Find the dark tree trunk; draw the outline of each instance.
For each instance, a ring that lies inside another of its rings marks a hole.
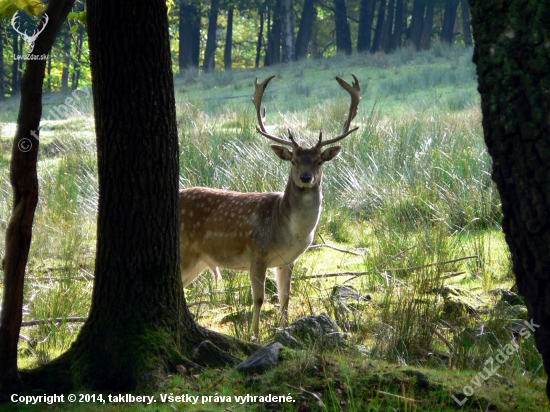
[[[407,37],[411,43],[415,46],[417,50],[420,50],[420,45],[422,33],[424,18],[424,11],[426,7],[426,0],[414,0],[412,14],[411,23],[409,28]]]
[[[207,73],[215,71],[215,53],[217,45],[216,43],[217,21],[219,9],[219,0],[211,0],[211,4],[209,14],[209,18],[207,38],[203,67],[203,71]]]
[[[420,43],[420,48],[424,50],[429,50],[430,48],[431,38],[433,30],[435,0],[428,0],[426,10],[426,14],[423,26],[421,38]]]
[[[391,41],[393,25],[395,4],[395,0],[390,0],[388,5],[388,9],[387,18],[384,24],[383,28],[381,46],[385,53],[389,53],[392,50],[391,45]]]
[[[11,81],[12,96],[19,94],[19,65],[20,61],[15,58],[12,64],[12,83]],[[14,30],[13,35],[13,52],[14,56],[21,55],[22,53],[19,49],[18,35]]]
[[[70,24],[66,23],[66,31],[63,35],[63,62],[61,92],[65,94],[69,93],[69,74],[71,58],[71,37],[69,33],[69,25]]]
[[[445,9],[443,23],[441,33],[441,40],[447,43],[452,44],[454,40],[455,28],[455,24],[457,15],[457,11],[459,0],[447,0],[445,4]]]
[[[313,25],[317,15],[317,11],[314,0],[305,0],[301,18],[300,23],[298,34],[297,36],[295,53],[296,55],[296,60],[307,57],[309,44],[313,31]]]
[[[84,38],[84,26],[79,25],[78,31],[78,35],[76,47],[77,50],[76,57],[74,64],[74,70],[73,75],[71,81],[71,89],[74,90],[78,89],[79,82],[81,73],[82,59],[82,49]]]
[[[226,36],[224,50],[224,67],[226,71],[231,70],[232,66],[232,48],[233,26],[233,22],[234,8],[230,7],[228,11],[227,28],[226,32]]]
[[[178,61],[180,73],[181,72],[192,67],[198,68],[199,64],[200,40],[200,15],[199,11],[195,5],[191,3],[180,5],[179,22],[179,56]]]
[[[352,52],[351,36],[350,29],[347,12],[347,7],[346,0],[334,0],[334,4],[335,12],[334,11],[335,19],[336,43],[338,52],[347,54],[351,54]]]
[[[550,57],[547,46],[550,41],[550,6],[537,0],[518,1],[486,0],[470,0],[475,49],[473,59],[477,66],[478,80],[478,89],[481,95],[482,121],[485,141],[493,161],[492,177],[500,193],[503,215],[502,226],[511,254],[516,281],[520,294],[524,296],[529,314],[532,318],[535,342],[542,357],[547,374],[550,374],[550,290],[549,285],[550,261],[550,145]],[[550,380],[545,390],[550,399]]]
[[[463,34],[464,42],[467,47],[472,46],[471,20],[470,19],[470,6],[467,0],[461,0],[462,21],[463,27]]]
[[[380,50],[383,29],[385,20],[386,0],[381,0],[378,11],[377,22],[373,42],[371,49],[371,53],[374,53]]]
[[[13,205],[12,214],[6,231],[5,254],[3,261],[4,283],[0,330],[0,398],[18,392],[22,386],[17,367],[17,347],[22,318],[24,278],[32,236],[32,227],[38,196],[37,164],[39,127],[42,110],[42,90],[46,60],[30,60],[27,64],[21,86],[21,98],[16,133],[13,143],[10,167],[10,180],[13,191]],[[47,11],[50,21],[35,43],[33,54],[40,55],[49,53],[59,30],[72,7],[74,0],[52,0],[48,5]]]
[[[294,24],[293,9],[292,0],[281,0],[281,26],[282,48],[282,62],[290,62],[295,60],[294,33]]]
[[[358,29],[357,50],[359,52],[365,52],[370,50],[372,29],[374,18],[376,2],[378,0],[362,0],[361,3],[359,23]]]
[[[264,13],[260,11],[260,23],[258,32],[258,36],[256,48],[255,68],[259,68],[263,40],[264,18]]]
[[[268,49],[266,53],[266,57],[265,66],[267,66],[279,63],[281,58],[280,52],[281,42],[281,18],[280,14],[281,6],[281,0],[276,0],[276,5],[272,12],[272,17],[268,40]]]
[[[404,7],[403,0],[397,0],[396,4],[395,15],[394,30],[391,39],[390,46],[390,50],[394,50],[400,48],[402,44],[403,31],[404,23]]]

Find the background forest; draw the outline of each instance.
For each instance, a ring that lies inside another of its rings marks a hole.
[[[253,79],[276,74],[265,97],[269,124],[282,136],[290,126],[301,142],[311,142],[320,128],[328,135],[338,135],[350,102],[333,79],[336,74],[349,81],[351,72],[361,81],[363,97],[355,123],[361,130],[344,140],[342,154],[326,167],[324,207],[313,248],[298,261],[289,308],[291,322],[303,316],[325,312],[337,322],[353,352],[330,354],[318,346],[303,352],[285,352],[281,368],[250,380],[229,369],[171,377],[167,385],[174,394],[215,392],[233,394],[292,391],[306,410],[456,410],[455,394],[461,399],[464,386],[472,385],[476,391],[464,404],[466,410],[547,410],[544,369],[532,337],[523,339],[518,331],[529,318],[523,300],[515,292],[509,254],[501,230],[500,199],[490,176],[491,161],[483,142],[467,0],[300,0],[234,1],[170,1],[169,20],[180,151],[180,187],[207,186],[243,191],[277,191],[283,188],[289,170],[270,153],[267,141],[256,133],[254,108],[250,101]],[[23,327],[19,348],[20,368],[44,365],[69,348],[88,313],[93,284],[98,190],[96,149],[84,3],[77,3],[48,57],[38,167],[40,194],[25,286]],[[224,270],[221,284],[204,274],[186,290],[186,299],[197,323],[249,341],[251,301],[248,273]],[[19,86],[25,62],[14,58],[29,49],[7,16],[1,20],[0,109],[0,251],[4,251],[4,237],[12,205],[9,177],[10,150],[16,126]],[[276,286],[269,281],[260,340],[267,343],[277,323]],[[515,348],[497,374],[483,378],[488,360],[509,343]],[[37,20],[19,11],[18,31],[33,33]],[[15,2],[0,0],[0,15],[8,15]],[[72,94],[75,101],[69,108],[65,101]],[[41,10],[30,8],[29,15],[37,15]]]

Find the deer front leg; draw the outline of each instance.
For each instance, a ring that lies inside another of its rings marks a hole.
[[[267,269],[265,263],[260,261],[252,261],[250,269],[251,283],[254,307],[252,326],[254,336],[259,337],[259,325],[261,308],[264,300],[265,290],[266,271]]]
[[[279,299],[281,312],[280,317],[281,327],[284,328],[288,325],[288,307],[290,295],[292,274],[294,267],[294,262],[291,264],[276,268],[276,279],[278,290]]]

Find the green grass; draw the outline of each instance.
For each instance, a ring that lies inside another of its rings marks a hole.
[[[456,394],[485,367],[484,362],[511,341],[517,349],[502,368],[507,370],[484,381],[464,408],[485,411],[490,403],[502,410],[545,410],[544,373],[533,339],[513,340],[511,320],[526,318],[521,308],[504,306],[492,290],[513,286],[510,258],[499,225],[501,217],[499,195],[490,178],[491,161],[483,141],[472,51],[436,44],[432,52],[417,53],[407,48],[390,55],[377,54],[304,61],[260,70],[246,70],[200,75],[188,71],[176,79],[177,120],[180,138],[180,187],[207,186],[244,191],[282,191],[288,176],[288,167],[272,154],[267,140],[255,133],[255,111],[250,100],[253,78],[276,74],[265,96],[268,130],[284,136],[289,126],[301,142],[313,144],[321,128],[326,138],[339,134],[348,109],[348,96],[334,81],[335,74],[350,81],[352,72],[361,81],[363,97],[355,123],[361,129],[342,141],[342,154],[325,166],[324,207],[315,242],[332,244],[358,253],[352,255],[323,247],[305,254],[296,266],[289,312],[292,321],[310,314],[328,313],[344,329],[353,352],[330,354],[316,349],[300,352],[285,350],[280,368],[258,378],[246,378],[231,370],[171,377],[163,393],[222,394],[229,396],[292,393],[297,402],[281,410],[294,410],[303,403],[314,410],[456,410],[450,395]],[[91,100],[82,99],[77,107],[82,116],[47,122],[41,137],[39,164],[40,195],[25,288],[24,321],[86,316],[89,310],[96,239],[97,173]],[[247,273],[223,270],[223,281],[216,285],[209,274],[203,274],[186,290],[186,298],[199,324],[249,340],[252,303]],[[47,323],[23,328],[20,349],[20,366],[32,367],[48,361],[69,348],[81,323]],[[4,238],[11,207],[9,160],[18,102],[10,100],[0,106],[0,250],[4,250]],[[269,281],[261,324],[261,342],[269,341],[269,330],[278,326],[276,287]],[[342,302],[334,296],[335,287],[346,285],[373,299],[369,302]],[[50,95],[43,112],[63,103],[63,96]],[[424,389],[412,369],[423,374],[432,385]],[[322,277],[317,275],[348,271],[362,274]],[[224,405],[208,404],[203,410],[223,410]],[[244,409],[263,410],[261,405],[251,404]],[[155,408],[169,410],[170,405],[156,403]],[[87,410],[91,405],[73,405],[74,409]],[[101,410],[119,410],[122,406],[111,405]],[[326,407],[322,407],[311,393],[316,393]],[[464,305],[446,297],[450,293]]]

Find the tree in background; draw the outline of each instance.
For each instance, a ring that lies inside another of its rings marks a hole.
[[[215,69],[215,53],[217,45],[216,38],[217,26],[217,22],[219,11],[219,0],[211,0],[210,9],[208,16],[208,24],[207,41],[204,56],[203,71],[208,73],[209,72],[213,72]]]
[[[200,39],[200,15],[199,6],[195,0],[182,0],[179,4],[179,43],[178,62],[180,72],[193,67],[198,69],[199,65]]]
[[[303,8],[297,37],[296,41],[295,56],[297,60],[307,57],[309,45],[313,31],[313,25],[317,14],[317,10],[315,6],[314,0],[304,0],[304,4]]]
[[[334,13],[335,23],[336,39],[337,51],[343,53],[348,54],[352,54],[352,49],[350,28],[348,18],[348,14],[346,0],[334,0]]]
[[[360,13],[358,32],[357,43],[357,52],[365,52],[370,50],[371,44],[371,37],[372,27],[374,19],[376,0],[361,0]]]
[[[294,20],[292,0],[280,0],[281,29],[282,51],[282,62],[290,62],[295,60]]]
[[[492,177],[496,184],[501,197],[503,217],[502,226],[512,256],[513,268],[519,293],[523,295],[533,323],[537,325],[534,335],[538,349],[541,354],[547,374],[550,370],[550,240],[550,110],[550,52],[550,5],[536,0],[517,1],[513,0],[470,0],[475,47],[473,60],[477,66],[478,88],[481,95],[482,121],[484,138],[493,161]],[[550,380],[545,388],[550,399]]]

